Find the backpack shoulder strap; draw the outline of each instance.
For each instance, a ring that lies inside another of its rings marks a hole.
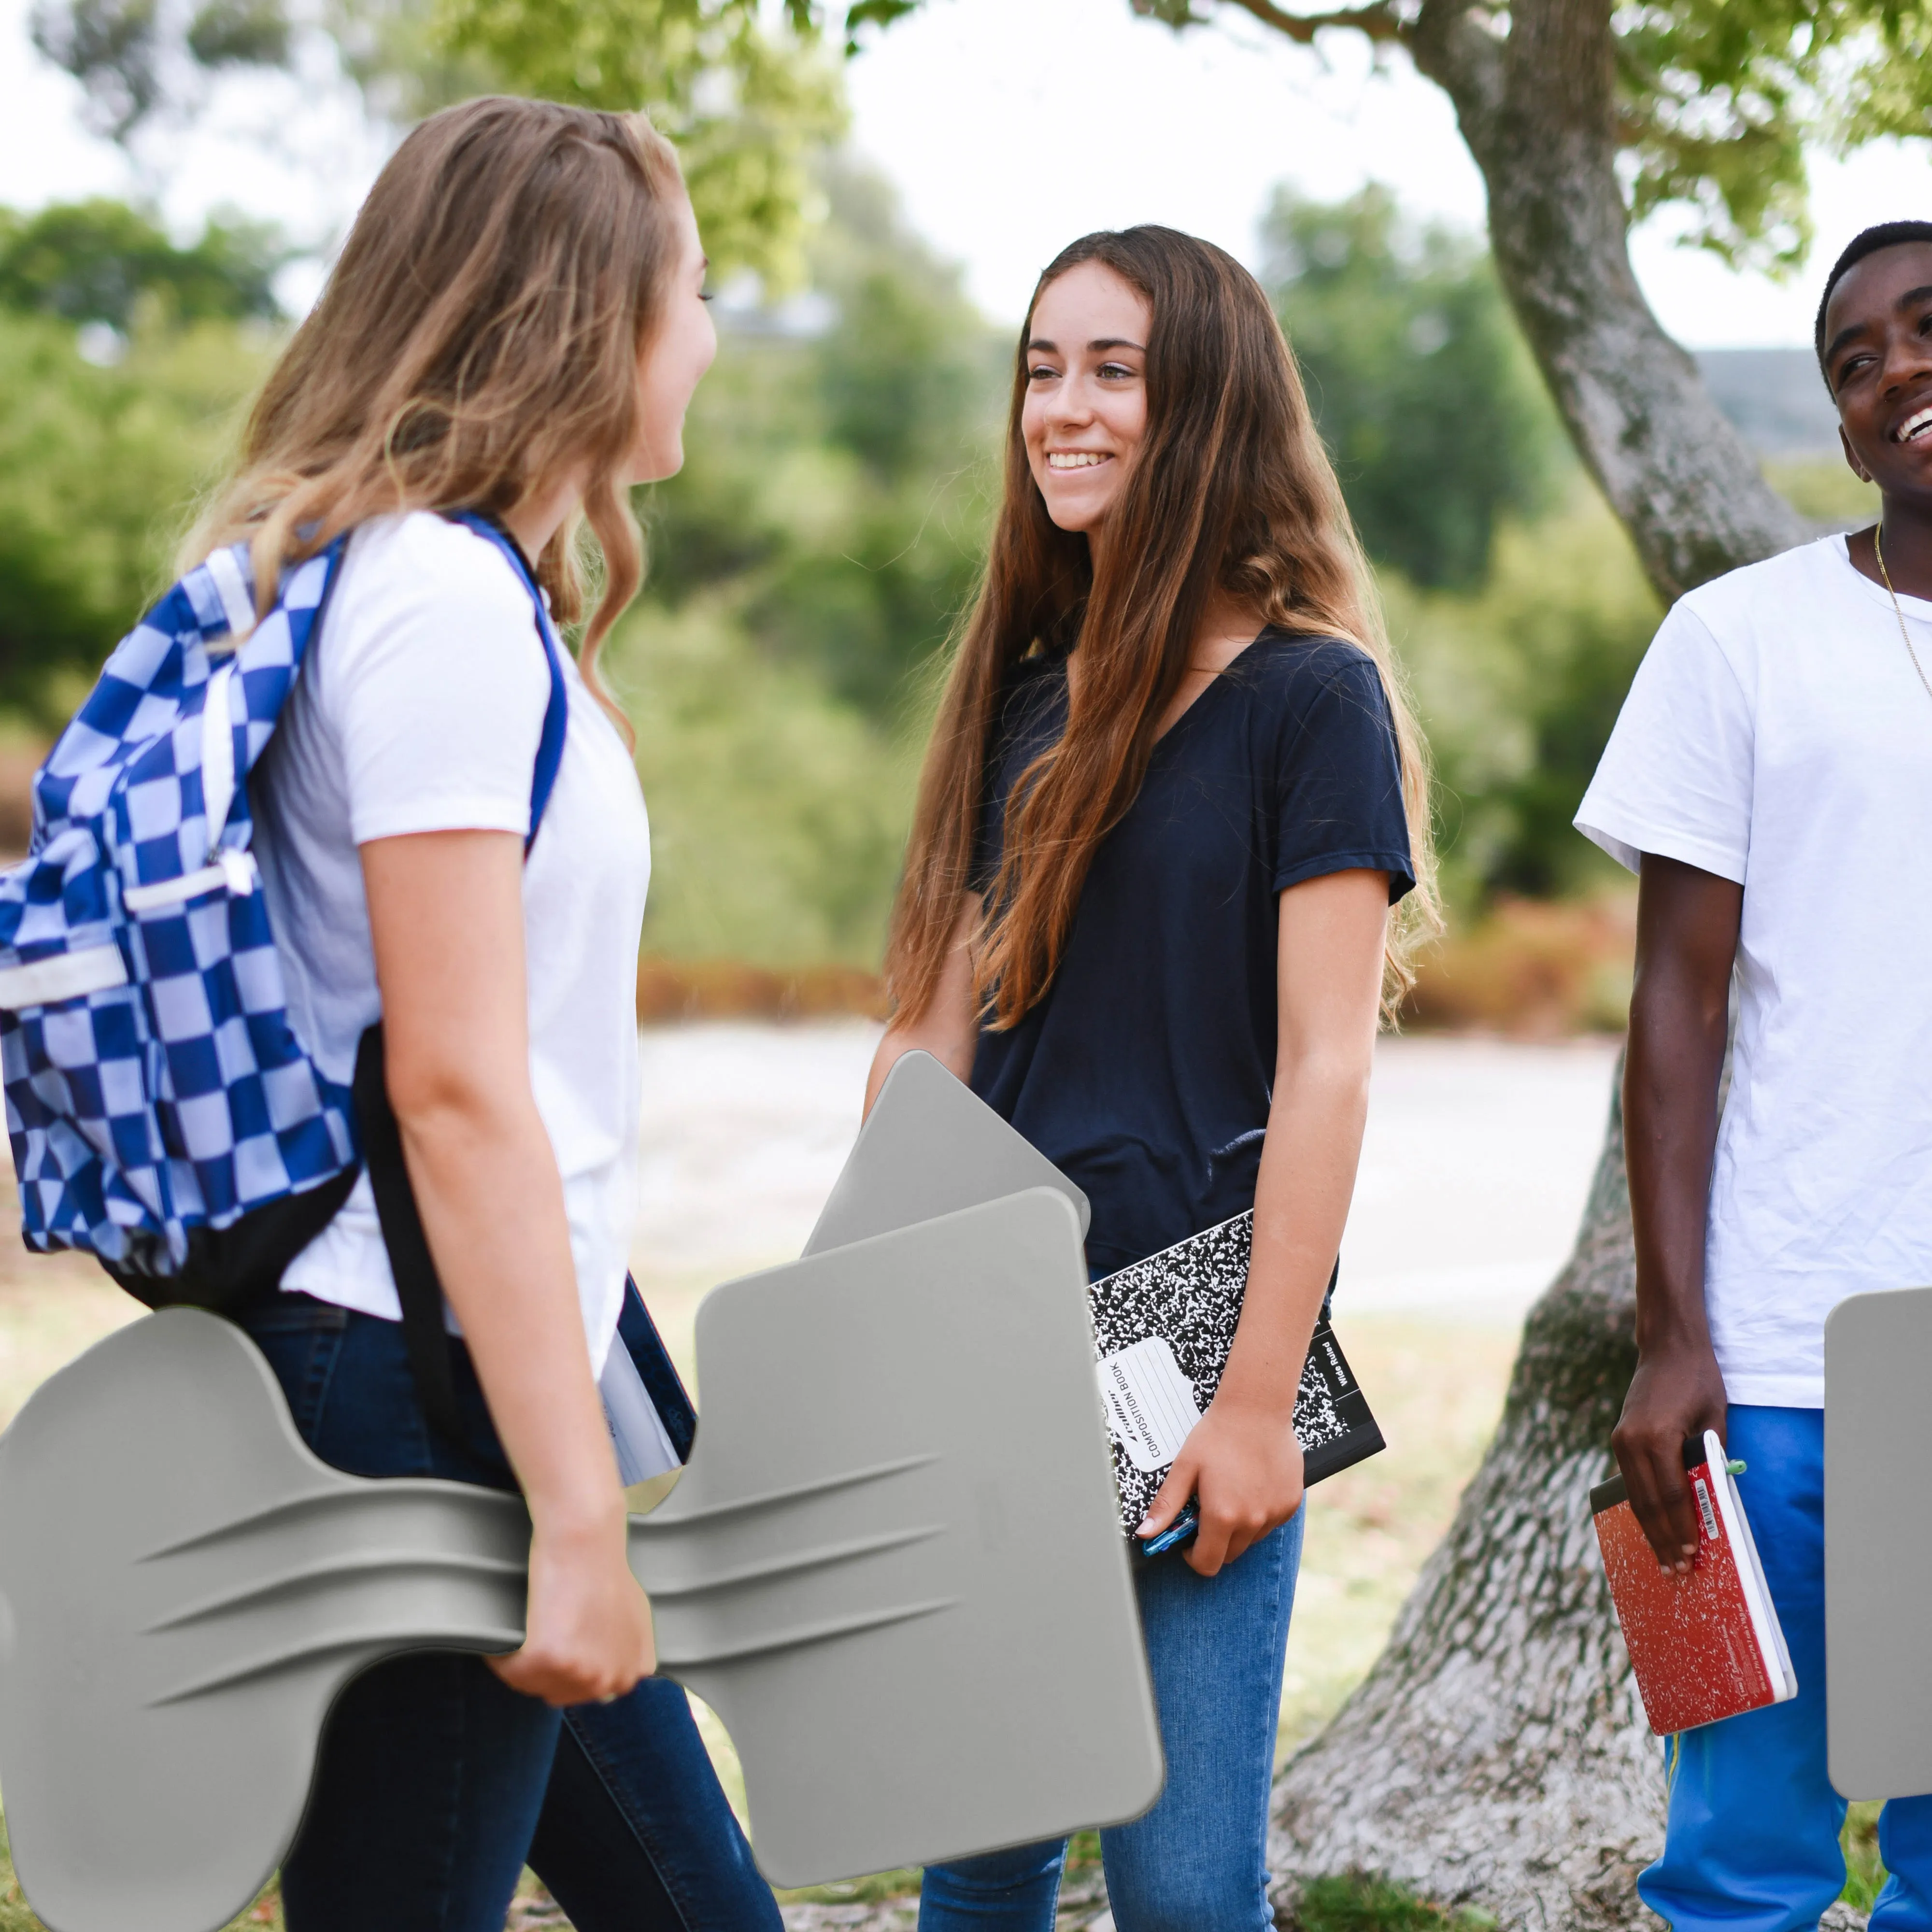
[[[464,1435],[443,1319],[443,1292],[404,1160],[399,1129],[387,1095],[382,1023],[379,1021],[361,1037],[353,1084],[353,1098],[378,1217],[400,1304],[406,1350],[426,1414],[448,1438],[460,1442]],[[568,694],[559,645],[544,600],[519,548],[489,520],[474,512],[451,512],[450,520],[461,523],[496,547],[510,562],[531,598],[537,632],[550,670],[550,690],[534,766],[526,856],[534,842],[560,771],[568,728]]]
[[[526,841],[526,854],[534,843],[560,769],[568,726],[568,698],[560,651],[546,603],[520,548],[494,522],[476,512],[449,512],[450,520],[461,524],[496,547],[510,563],[531,599],[537,633],[544,650],[550,680],[550,690],[533,770],[529,832]]]

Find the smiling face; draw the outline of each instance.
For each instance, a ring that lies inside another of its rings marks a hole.
[[[1862,479],[1876,482],[1886,497],[1932,501],[1932,243],[1912,242],[1878,250],[1850,268],[1834,290],[1826,311],[1824,367],[1840,412],[1841,440],[1847,461]]]
[[[662,315],[639,364],[639,434],[626,481],[634,484],[658,481],[676,474],[685,460],[682,436],[686,414],[695,388],[714,360],[716,333],[704,293],[707,264],[689,201],[682,200],[678,218],[679,256]]]
[[[1026,350],[1027,375],[1021,427],[1031,472],[1053,523],[1065,531],[1094,533],[1100,530],[1119,497],[1144,434],[1147,416],[1146,361],[1152,314],[1147,300],[1112,269],[1091,260],[1070,268],[1048,285],[1035,304]]]

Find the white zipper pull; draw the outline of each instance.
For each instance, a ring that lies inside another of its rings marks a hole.
[[[253,892],[259,880],[259,871],[251,853],[245,849],[220,848],[215,858],[227,891],[232,897],[246,897]]]

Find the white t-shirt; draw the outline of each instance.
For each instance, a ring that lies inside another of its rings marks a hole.
[[[1732,1402],[1772,1406],[1822,1406],[1822,1323],[1834,1305],[1850,1294],[1932,1284],[1932,700],[1912,669],[1887,591],[1856,570],[1836,536],[1724,576],[1681,598],[1666,619],[1640,669],[1575,824],[1586,835],[1634,870],[1644,851],[1672,857],[1744,886],[1736,980],[1739,1008],[1731,1084],[1718,1142],[1709,1207],[1704,1292],[1716,1356]],[[1914,646],[1932,674],[1932,602],[1900,598]]]
[[[360,1036],[381,1012],[358,846],[387,837],[446,830],[527,832],[534,763],[551,687],[529,596],[507,559],[476,532],[432,514],[418,513],[372,521],[353,535],[320,629],[251,784],[255,838],[297,1034],[331,1078],[350,1080]],[[620,1310],[635,1203],[639,1082],[634,1000],[636,960],[650,864],[648,824],[632,758],[565,654],[569,722],[560,772],[522,875],[531,1072],[535,1098],[560,1170],[592,1373],[601,1370]],[[339,1214],[286,1271],[283,1288],[392,1319],[400,1318],[398,1300],[366,1174]]]

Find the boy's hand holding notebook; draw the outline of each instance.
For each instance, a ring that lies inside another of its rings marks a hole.
[[[1690,1574],[1664,1570],[1636,1520],[1621,1474],[1592,1489],[1592,1512],[1616,1610],[1652,1730],[1662,1736],[1788,1700],[1798,1688],[1743,1507],[1717,1435],[1708,1430],[1685,1443],[1684,1462],[1700,1524],[1698,1552]]]

